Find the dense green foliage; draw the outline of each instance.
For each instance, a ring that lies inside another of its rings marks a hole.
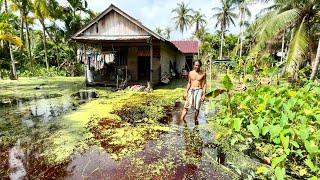
[[[84,0],[69,0],[63,5],[59,4],[57,0],[37,0],[33,1],[29,0],[2,0],[0,11],[0,39],[3,40],[0,47],[0,70],[1,78],[8,77],[10,71],[16,71],[9,66],[13,66],[13,61],[16,64],[17,76],[70,75],[78,75],[82,73],[80,66],[76,65],[76,56],[77,46],[74,42],[70,41],[70,37],[82,27],[83,25],[96,16],[97,14],[87,8],[87,2]],[[61,22],[58,27],[57,21]],[[36,24],[40,21],[40,26]],[[8,42],[12,44],[9,46]]]
[[[258,169],[258,174],[274,174],[277,179],[283,179],[286,174],[298,178],[317,177],[320,175],[319,158],[320,151],[319,147],[320,133],[320,106],[319,101],[320,87],[314,84],[308,84],[303,87],[291,87],[267,86],[259,88],[257,91],[251,90],[244,94],[236,94],[231,97],[231,102],[232,116],[226,116],[227,100],[222,100],[222,108],[220,112],[212,118],[221,124],[230,127],[233,131],[229,140],[232,145],[245,142],[245,138],[249,137],[254,138],[253,145],[259,143],[264,144],[255,150],[259,151],[271,144],[273,148],[270,149],[269,159],[271,159],[271,166],[265,166]]]

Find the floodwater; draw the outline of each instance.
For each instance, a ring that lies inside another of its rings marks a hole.
[[[169,127],[170,131],[161,133],[157,139],[152,139],[145,143],[143,149],[131,155],[118,159],[113,158],[111,154],[106,151],[107,148],[112,148],[116,151],[118,147],[109,142],[100,141],[100,144],[93,145],[84,151],[80,152],[75,151],[67,161],[57,165],[49,165],[41,154],[44,150],[45,137],[41,131],[36,130],[44,125],[49,124],[48,131],[54,131],[59,128],[55,126],[53,122],[61,116],[71,111],[76,111],[79,105],[98,98],[98,95],[94,92],[79,92],[69,96],[64,96],[54,97],[47,99],[35,99],[27,101],[23,100],[14,100],[6,106],[1,108],[2,114],[0,120],[5,120],[9,117],[15,119],[16,123],[22,125],[22,132],[26,137],[8,137],[12,134],[2,134],[0,131],[0,137],[12,138],[16,141],[11,144],[6,144],[0,143],[0,179],[229,179],[239,179],[231,170],[226,167],[225,154],[220,147],[215,146],[212,142],[212,134],[206,130],[207,119],[203,112],[200,113],[199,120],[199,125],[195,125],[193,118],[193,111],[189,112],[186,117],[187,125],[185,126],[180,125],[179,119],[181,112],[181,105],[167,111],[165,118],[162,119],[162,123],[166,123]],[[25,133],[29,131],[33,133]]]

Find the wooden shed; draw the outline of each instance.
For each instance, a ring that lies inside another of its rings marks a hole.
[[[114,85],[123,83],[130,84],[147,84],[148,81],[152,84],[158,83],[163,76],[170,73],[170,69],[176,64],[181,64],[181,62],[177,62],[177,57],[181,56],[182,52],[172,43],[146,27],[140,22],[127,14],[112,4],[109,7],[70,38],[77,42],[81,47],[78,51],[78,61],[86,65],[86,84],[95,84]],[[182,67],[176,67],[179,71]]]

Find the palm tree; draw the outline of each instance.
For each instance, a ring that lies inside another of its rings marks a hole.
[[[21,46],[22,46],[22,40],[18,37],[14,35],[11,33],[14,29],[10,24],[6,23],[4,23],[0,22],[0,40],[3,40],[8,42],[14,45]]]
[[[170,35],[172,31],[170,27],[166,27],[164,31],[165,38],[169,40],[170,39]]]
[[[155,32],[161,36],[162,36],[162,29],[160,27],[156,27]]]
[[[98,15],[99,15],[99,14],[89,9],[85,12],[87,12],[88,16],[83,20],[84,24],[87,24]]]
[[[3,30],[3,32],[2,39],[8,41],[10,54],[11,62],[11,66],[10,79],[15,80],[17,79],[17,77],[15,63],[14,59],[13,50],[11,44],[12,40],[16,39],[14,36],[13,38],[11,34],[9,34],[9,37],[7,33],[10,29],[10,32],[12,32],[13,28],[10,28],[4,24],[7,23],[9,19],[7,19],[3,22],[5,22],[3,25],[5,30]],[[5,0],[5,11],[9,16],[7,0]],[[22,46],[22,43],[21,44]]]
[[[212,10],[217,12],[218,13],[214,14],[212,18],[216,18],[217,19],[216,28],[219,24],[221,32],[221,36],[220,53],[219,58],[222,59],[222,55],[223,43],[224,34],[226,30],[230,25],[231,22],[234,26],[235,25],[233,17],[234,18],[238,17],[237,16],[233,11],[235,10],[235,7],[231,6],[233,5],[231,0],[221,0],[222,8],[218,7],[216,7],[212,8]]]
[[[196,29],[195,30],[196,33],[200,28],[201,27],[205,26],[207,23],[207,21],[205,19],[205,15],[203,14],[201,14],[201,9],[200,9],[196,11],[195,10],[193,14],[191,23],[194,24],[195,24]]]
[[[209,34],[208,31],[205,26],[201,26],[198,30],[198,31],[193,32],[192,36],[193,38],[197,38],[200,42],[204,42],[203,41],[206,35],[207,36]]]
[[[288,54],[286,61],[286,69],[291,72],[295,75],[298,70],[300,65],[306,62],[306,58],[314,68],[316,64],[312,62],[317,58],[313,58],[315,54],[315,39],[318,38],[314,35],[317,30],[316,26],[318,26],[318,20],[316,15],[320,10],[319,1],[315,0],[304,0],[300,1],[294,0],[290,0],[286,1],[282,0],[274,0],[274,5],[269,8],[270,12],[258,19],[259,25],[259,31],[258,42],[254,49],[250,53],[250,55],[256,54],[264,50],[267,44],[271,42],[274,39],[278,37],[280,33],[287,29],[292,32],[292,38],[289,43],[289,47]]]
[[[312,68],[312,72],[310,78],[310,80],[314,80],[317,74],[317,72],[319,67],[320,51],[320,38],[318,44],[317,52],[314,64]]]
[[[24,25],[25,23],[26,35],[26,42],[28,50],[29,59],[32,71],[34,69],[33,66],[33,60],[31,52],[31,48],[29,34],[29,25],[28,25],[30,18],[28,20],[28,15],[32,8],[32,2],[29,0],[11,0],[16,7],[20,11],[21,25],[20,38],[23,42],[24,41],[24,37],[23,33]],[[20,57],[22,54],[23,46],[22,45],[20,52]]]
[[[48,54],[46,44],[47,44],[46,37],[46,32],[45,19],[51,18],[50,17],[50,13],[48,3],[45,1],[47,0],[35,0],[34,3],[34,13],[35,17],[39,20],[42,26],[43,30],[43,39],[45,55],[46,68],[48,73],[49,73],[49,69]]]
[[[9,46],[11,46],[11,44],[19,46],[22,46],[22,42],[20,38],[16,36],[11,33],[13,30],[14,29],[10,24],[6,23],[0,23],[0,40],[3,41],[9,42]],[[11,79],[17,79],[16,73],[15,70],[15,65],[12,59],[13,58],[12,53],[12,49],[10,49],[11,62],[12,66],[11,71]],[[4,60],[0,59],[0,67],[1,65],[3,61]],[[1,68],[0,70],[0,76],[2,79]]]
[[[76,16],[76,12],[79,11],[80,11],[80,17],[81,15],[81,11],[83,11],[87,13],[86,7],[87,9],[88,4],[86,0],[67,0],[70,6],[68,7],[72,9],[73,18],[74,17]]]
[[[175,22],[175,27],[176,31],[179,27],[179,29],[182,34],[182,40],[183,38],[183,33],[185,29],[186,31],[191,24],[191,20],[192,18],[191,14],[193,11],[192,9],[187,7],[189,5],[187,5],[183,2],[181,3],[177,3],[178,7],[172,10],[172,13],[176,13],[176,16],[172,18]]]
[[[243,39],[243,31],[242,27],[243,27],[246,16],[251,17],[251,13],[248,7],[249,3],[248,0],[237,0],[236,4],[237,3],[238,4],[240,19],[240,35],[239,35],[237,44],[239,44],[239,40],[240,42],[240,50],[239,54],[241,58],[242,55]]]

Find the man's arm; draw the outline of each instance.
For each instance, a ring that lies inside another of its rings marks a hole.
[[[203,90],[202,100],[204,100],[206,93],[206,73],[205,72],[203,79],[202,91]]]
[[[185,98],[187,98],[188,92],[191,86],[191,80],[190,73],[192,72],[189,72],[188,77],[188,82],[185,95]]]

